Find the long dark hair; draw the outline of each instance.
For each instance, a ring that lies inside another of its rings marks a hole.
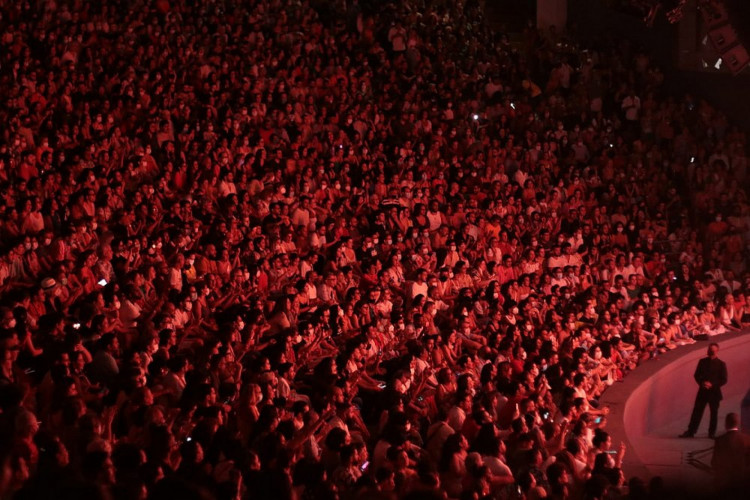
[[[439,472],[446,472],[450,470],[450,465],[454,455],[461,450],[461,444],[462,434],[458,433],[454,433],[447,438],[443,445],[439,462]]]

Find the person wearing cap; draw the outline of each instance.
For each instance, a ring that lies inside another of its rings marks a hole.
[[[65,306],[65,302],[64,297],[60,295],[63,290],[57,280],[51,277],[47,277],[41,281],[41,289],[44,294],[44,309],[46,313],[58,312],[63,310]]]
[[[42,280],[41,285],[42,289],[46,291],[50,291],[51,290],[57,285],[57,283],[55,279],[51,277],[47,277]]]

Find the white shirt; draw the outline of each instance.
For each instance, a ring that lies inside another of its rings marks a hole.
[[[175,268],[171,268],[169,272],[169,282],[170,288],[175,289],[173,290],[181,291],[183,286],[182,274],[181,271]]]
[[[325,235],[320,235],[316,232],[313,232],[310,237],[310,246],[314,249],[318,249],[326,245],[327,241]]]
[[[457,406],[453,406],[449,411],[448,418],[448,423],[453,430],[457,432],[460,432],[466,418],[466,414],[464,410]]]
[[[430,231],[436,231],[442,224],[442,217],[440,211],[436,212],[428,211],[427,214],[427,218],[429,222],[429,227]]]
[[[303,225],[302,226],[308,227],[310,222],[310,214],[309,210],[299,207],[295,209],[292,215],[292,225],[297,226]]]
[[[427,298],[428,286],[426,282],[421,283],[413,282],[409,288],[409,299],[414,299],[417,295],[422,295]]]
[[[487,466],[491,473],[496,476],[512,476],[512,472],[508,466],[498,457],[487,456],[483,456],[483,461],[485,466]]]
[[[127,299],[122,302],[119,314],[120,320],[126,328],[130,328],[136,326],[137,319],[139,318],[141,311],[141,307]]]

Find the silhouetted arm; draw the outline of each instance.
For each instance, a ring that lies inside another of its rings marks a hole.
[[[694,374],[694,378],[698,384],[699,385],[700,385],[704,382],[705,378],[705,374],[703,369],[703,359],[701,359],[698,364],[696,368],[696,370]]]
[[[726,363],[722,361],[720,366],[719,381],[718,386],[721,387],[726,384],[728,379],[728,375]]]

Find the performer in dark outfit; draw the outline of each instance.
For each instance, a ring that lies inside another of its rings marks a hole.
[[[690,438],[694,436],[700,424],[706,405],[708,405],[710,410],[709,437],[714,438],[717,426],[719,404],[722,398],[721,387],[727,383],[727,372],[726,363],[717,358],[719,347],[718,343],[710,343],[708,350],[708,356],[700,360],[696,369],[694,377],[699,387],[689,425],[687,431],[680,435],[681,438]]]

